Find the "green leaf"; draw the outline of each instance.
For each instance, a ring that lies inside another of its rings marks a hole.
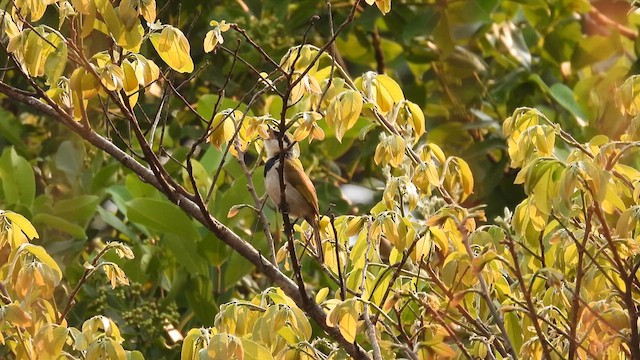
[[[66,140],[60,145],[54,157],[55,164],[58,169],[65,173],[68,181],[73,184],[76,183],[84,165],[84,160],[86,153],[84,147],[80,145],[78,147],[71,141]]]
[[[223,151],[219,150],[214,147],[206,145],[208,147],[200,161],[201,164],[204,168],[208,174],[214,174],[215,170],[219,167],[222,159]]]
[[[254,269],[253,264],[247,260],[236,253],[232,253],[229,257],[228,261],[224,268],[224,281],[223,288],[226,289],[230,288],[234,286],[245,276],[251,273]]]
[[[130,351],[127,350],[126,353],[127,356],[126,357],[127,360],[144,360],[144,357],[141,352],[137,351],[138,350]]]
[[[68,53],[67,46],[63,39],[53,32],[46,37],[56,47],[46,59],[44,69],[45,74],[48,78],[48,83],[52,84],[56,82],[60,77],[62,75],[67,63]]]
[[[52,212],[58,216],[73,222],[84,225],[87,221],[91,219],[95,213],[99,201],[99,197],[94,195],[82,195],[72,199],[62,200],[56,203],[53,208]]]
[[[86,239],[87,237],[85,232],[83,228],[68,221],[60,217],[54,215],[43,213],[39,213],[33,217],[33,224],[40,224],[53,228],[71,235],[79,239]]]
[[[208,275],[207,261],[198,250],[198,243],[193,238],[185,237],[184,238],[173,235],[168,235],[164,237],[163,242],[171,253],[175,256],[179,264],[185,267],[189,273],[203,275]]]
[[[205,119],[212,119],[214,113],[215,107],[218,102],[219,97],[215,94],[206,94],[199,97],[196,108],[197,112]],[[251,116],[252,114],[251,110],[246,109],[245,105],[235,100],[224,97],[220,102],[218,106],[218,112],[222,109],[234,109],[236,108],[241,111],[247,113],[247,116]]]
[[[129,220],[161,233],[169,233],[185,237],[192,240],[199,239],[199,236],[192,221],[176,206],[166,201],[143,198],[139,198],[127,202],[127,216]]]
[[[218,267],[224,264],[230,258],[230,254],[231,250],[226,244],[219,239],[212,233],[208,232],[202,240],[198,244],[198,251],[205,256],[209,261],[212,266]]]
[[[196,276],[188,280],[184,289],[184,295],[186,296],[188,303],[188,308],[194,312],[198,321],[204,325],[212,325],[214,319],[212,315],[218,312],[218,307],[216,300],[213,296],[214,290],[213,285],[214,283],[208,277]]]
[[[584,67],[610,58],[614,55],[622,52],[623,49],[620,37],[617,32],[615,36],[590,36],[582,38],[574,52],[571,60],[572,68],[577,71]]]
[[[97,210],[101,217],[103,221],[121,233],[125,235],[132,240],[138,239],[138,235],[116,216],[110,212],[101,207],[98,207]]]
[[[518,317],[515,312],[506,312],[504,315],[504,321],[507,334],[513,345],[515,352],[518,354],[523,343],[523,330]]]
[[[32,205],[35,197],[35,177],[32,167],[28,161],[18,155],[13,147],[4,150],[0,159],[0,179],[2,182],[4,197],[3,202],[5,205],[15,205],[20,204],[29,207]]]
[[[126,178],[126,187],[127,189],[133,197],[144,198],[149,198],[162,199],[164,198],[156,188],[149,184],[142,182],[139,177],[133,174],[129,174]]]
[[[15,147],[17,152],[21,154],[25,154],[29,152],[29,150],[25,143],[22,139],[22,135],[24,128],[20,122],[16,120],[14,114],[2,108],[0,108],[0,125],[0,146],[5,146],[5,141],[7,141]]]
[[[581,106],[577,102],[573,92],[570,88],[565,85],[561,83],[556,83],[551,86],[550,91],[551,96],[564,108],[577,118],[579,123],[586,123],[587,117]]]

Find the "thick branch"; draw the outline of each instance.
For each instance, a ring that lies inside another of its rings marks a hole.
[[[186,213],[198,221],[225,243],[254,265],[258,271],[268,277],[273,283],[281,288],[311,318],[330,336],[335,340],[353,357],[357,359],[368,359],[366,353],[360,346],[348,342],[340,333],[339,329],[326,325],[326,314],[316,302],[304,302],[296,283],[294,282],[266,259],[252,246],[215,218],[208,214],[204,214],[194,202],[183,194],[175,192],[169,198]],[[56,109],[31,96],[24,95],[24,93],[0,81],[0,92],[57,120],[91,144],[109,154],[126,167],[138,175],[141,179],[164,193],[164,188],[152,171],[123,151],[111,142],[94,131],[73,120],[70,115],[60,109]]]

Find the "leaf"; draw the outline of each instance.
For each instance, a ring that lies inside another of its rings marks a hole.
[[[198,250],[198,243],[191,238],[187,237],[182,238],[174,235],[166,235],[163,241],[167,248],[175,257],[180,265],[181,265],[191,274],[207,275],[208,273],[207,261]]]
[[[101,207],[98,207],[97,210],[101,217],[103,221],[112,227],[119,232],[127,236],[130,240],[134,240],[138,238],[137,234],[120,220],[117,216]]]
[[[230,208],[227,215],[227,218],[232,218],[236,216],[243,207],[247,207],[246,206],[245,204],[238,204],[240,205],[235,205]]]
[[[56,167],[65,173],[67,180],[71,183],[76,183],[84,165],[85,150],[84,146],[75,144],[71,141],[65,140],[59,147],[54,157]]]
[[[91,219],[92,219],[96,211],[100,198],[94,195],[83,195],[70,199],[58,201],[53,207],[52,212],[58,216],[67,220],[83,225]]]
[[[132,351],[126,350],[126,360],[144,360],[144,358],[143,354],[139,351],[136,350]]]
[[[169,233],[182,236],[194,240],[200,238],[191,220],[176,206],[166,201],[153,199],[139,198],[130,201],[126,203],[127,209],[127,216],[129,220],[157,231],[161,233]]]
[[[253,341],[246,338],[241,338],[242,345],[244,352],[244,358],[248,360],[272,360],[274,359],[269,350],[265,347]]]
[[[0,159],[0,180],[2,183],[4,197],[3,201],[5,205],[15,205],[20,204],[29,207],[32,205],[35,197],[35,176],[31,165],[23,158],[18,155],[13,147],[4,150]]]
[[[21,245],[17,252],[20,253],[26,251],[30,253],[34,256],[41,262],[45,264],[55,272],[53,280],[54,286],[58,285],[62,278],[62,272],[58,265],[55,261],[47,252],[43,247],[27,243]]]
[[[17,226],[31,241],[34,238],[40,238],[36,230],[30,222],[23,216],[19,214],[11,212],[5,212],[3,215],[11,221],[13,226]]]
[[[531,54],[522,34],[513,22],[510,21],[499,24],[493,24],[493,34],[507,49],[510,55],[514,58],[527,69],[530,69],[532,58]]]
[[[53,228],[69,234],[73,236],[78,239],[86,239],[87,237],[85,232],[83,228],[68,221],[60,217],[53,215],[45,213],[37,213],[33,218],[33,223],[38,224],[42,224]]]
[[[561,83],[556,83],[551,86],[550,91],[551,96],[564,108],[568,111],[574,116],[575,116],[579,124],[583,124],[586,125],[586,121],[588,120],[587,116],[580,105],[577,102],[573,92],[570,88],[565,85]]]
[[[621,37],[619,33],[615,32],[610,36],[604,36],[598,35],[583,37],[580,40],[572,55],[571,64],[575,70],[579,70],[586,66],[608,59],[615,55],[623,52],[623,46],[621,42]]]
[[[32,325],[32,318],[20,305],[16,303],[12,303],[3,308],[4,312],[4,320],[10,324],[14,326],[23,327],[27,327]]]
[[[119,285],[129,285],[129,281],[126,276],[124,272],[117,264],[111,263],[103,263],[103,266],[107,279],[109,279],[112,289],[115,289]]]
[[[18,154],[24,154],[29,152],[29,150],[25,143],[22,139],[22,135],[24,131],[24,127],[16,118],[14,114],[0,107],[0,118],[4,120],[0,122],[0,138],[14,146]]]
[[[223,242],[210,232],[198,243],[198,252],[204,256],[210,262],[211,266],[219,267],[223,265],[226,261],[230,260],[230,248]]]
[[[430,349],[438,355],[444,358],[455,358],[457,354],[455,350],[449,345],[444,342],[440,342],[430,346]]]
[[[318,291],[315,297],[315,299],[316,303],[321,304],[326,298],[329,293],[329,289],[328,287],[324,287]]]
[[[344,312],[340,318],[338,323],[340,331],[343,336],[348,342],[353,343],[355,339],[357,332],[357,312],[349,310]]]
[[[68,52],[66,43],[56,34],[52,33],[46,37],[48,41],[57,47],[47,56],[44,66],[44,73],[48,79],[48,83],[53,84],[60,78],[67,64]]]
[[[370,298],[375,304],[381,304],[384,295],[387,290],[392,284],[390,284],[391,279],[393,276],[393,271],[386,271],[388,272],[383,272],[375,279],[378,284],[376,288],[372,294]]]
[[[253,264],[241,256],[234,252],[228,257],[226,264],[224,268],[224,281],[223,285],[225,289],[231,288],[237,284],[243,277],[251,273],[255,268]]]
[[[61,353],[67,339],[69,332],[66,327],[55,324],[51,324],[49,323],[39,329],[34,338],[34,347],[38,353],[39,357],[55,359]]]
[[[510,311],[504,314],[504,321],[507,334],[513,345],[515,352],[518,354],[523,343],[523,329],[520,323],[520,320],[515,312]]]
[[[170,25],[165,25],[161,33],[153,33],[149,35],[149,37],[155,49],[164,61],[173,69],[182,73],[189,73],[193,71],[194,65],[190,55],[190,46],[188,41],[182,31]]]

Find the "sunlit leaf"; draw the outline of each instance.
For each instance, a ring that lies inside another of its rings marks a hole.
[[[160,33],[156,32],[149,35],[149,37],[155,49],[163,60],[173,69],[182,73],[191,73],[194,69],[194,65],[190,53],[190,44],[181,30],[170,25],[165,25]]]

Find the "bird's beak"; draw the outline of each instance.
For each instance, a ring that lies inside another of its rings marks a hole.
[[[276,137],[276,135],[273,129],[274,128],[269,127],[268,131],[268,135],[269,135],[268,139],[275,139]]]

